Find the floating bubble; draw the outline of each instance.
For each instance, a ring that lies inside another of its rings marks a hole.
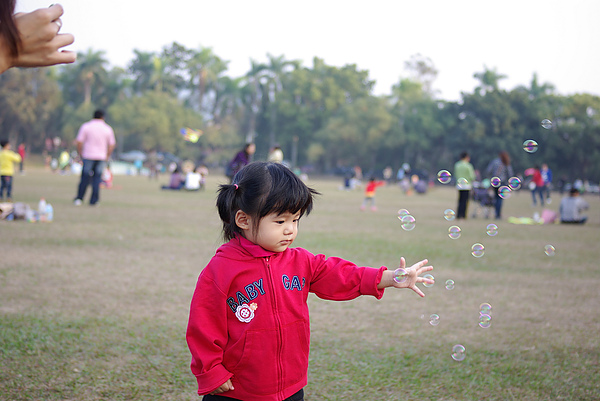
[[[435,314],[431,314],[429,318],[429,322],[432,326],[436,326],[439,324],[440,320],[440,319],[439,315]]]
[[[469,183],[467,179],[463,177],[462,177],[457,180],[457,186],[459,190],[462,190],[469,189]]]
[[[452,239],[456,239],[460,238],[461,234],[461,228],[457,226],[450,226],[448,230],[448,236]]]
[[[451,173],[447,170],[440,170],[437,175],[439,183],[446,184],[450,183],[452,177]]]
[[[487,231],[488,236],[496,236],[498,233],[498,229],[497,225],[492,223],[493,224],[488,224],[486,228],[486,233]]]
[[[552,121],[548,119],[543,119],[541,122],[541,126],[545,129],[551,129],[553,125]]]
[[[408,278],[408,273],[406,269],[402,268],[397,268],[394,272],[393,280],[397,283],[401,283],[406,281]]]
[[[490,181],[491,186],[495,188],[499,187],[501,184],[501,179],[498,177],[492,177]]]
[[[538,144],[535,140],[529,139],[523,142],[523,148],[526,152],[531,153],[535,153],[538,149]]]
[[[445,283],[445,288],[448,290],[453,290],[455,285],[455,284],[454,280],[450,279],[447,279]]]
[[[425,278],[429,279],[434,280],[434,276],[433,275],[428,273],[428,274],[423,275],[423,278]],[[433,286],[435,284],[433,283],[425,283],[424,281],[423,285],[428,288]]]
[[[398,219],[401,220],[402,220],[402,218],[408,215],[410,215],[410,212],[406,209],[399,209],[398,212]]]
[[[475,243],[472,247],[472,252],[471,252],[473,256],[479,258],[485,255],[484,254],[485,249],[483,245],[479,243]]]
[[[518,190],[521,186],[521,180],[517,177],[510,177],[508,181],[508,185],[511,190]]]
[[[466,350],[464,346],[460,344],[458,344],[453,346],[451,356],[455,361],[462,361],[465,359],[466,355]]]
[[[480,314],[482,314],[491,315],[492,307],[489,303],[482,303],[480,306]]]
[[[401,220],[401,224],[402,228],[406,231],[410,231],[414,229],[415,227],[415,218],[411,215],[405,215]]]
[[[552,245],[546,245],[544,249],[545,249],[545,254],[548,256],[554,256],[555,254],[555,247]]]
[[[506,186],[500,186],[498,190],[498,196],[503,199],[508,199],[511,195],[511,191],[510,187]]]
[[[492,319],[490,315],[482,313],[479,317],[479,326],[482,328],[488,328],[492,325],[491,324]]]
[[[450,221],[454,220],[455,218],[455,211],[451,209],[446,209],[444,212],[444,216],[445,220]]]

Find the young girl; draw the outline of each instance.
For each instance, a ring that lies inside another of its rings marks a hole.
[[[406,269],[403,257],[399,265],[406,270],[405,280],[399,283],[394,280],[394,271],[381,268],[360,267],[340,258],[312,254],[303,248],[290,248],[296,237],[300,218],[311,211],[316,191],[306,186],[291,170],[279,163],[255,162],[247,165],[235,175],[232,184],[220,186],[217,204],[226,243],[222,245],[200,275],[192,300],[186,339],[192,355],[191,369],[198,381],[198,394],[205,395],[203,400],[290,400],[303,401],[303,388],[306,384],[309,355],[309,312],[307,301],[309,292],[328,300],[350,300],[362,295],[372,295],[380,300],[386,287],[409,288],[424,297],[416,283],[434,283],[429,279],[418,277],[422,273],[432,270],[425,259]]]

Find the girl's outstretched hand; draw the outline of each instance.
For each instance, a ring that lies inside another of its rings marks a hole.
[[[384,272],[382,279],[377,288],[382,289],[387,287],[404,288],[410,288],[420,296],[424,298],[425,294],[415,285],[418,283],[424,283],[433,284],[435,280],[427,278],[420,277],[421,274],[433,270],[433,266],[427,265],[428,261],[427,259],[418,262],[408,268],[405,267],[406,263],[404,257],[401,257],[399,269],[396,271],[392,271],[388,270]],[[397,275],[397,272],[402,273],[401,275]],[[396,275],[396,281],[394,278]]]

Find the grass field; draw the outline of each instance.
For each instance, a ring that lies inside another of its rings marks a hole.
[[[378,212],[359,212],[363,193],[338,191],[341,180],[314,180],[309,183],[322,193],[311,215],[303,219],[296,245],[331,256],[340,256],[362,265],[396,267],[402,255],[409,265],[426,257],[435,266],[436,285],[424,289],[424,300],[408,290],[388,290],[381,301],[366,297],[347,302],[330,302],[311,297],[311,362],[305,400],[600,400],[600,277],[599,260],[600,200],[597,195],[584,197],[591,205],[586,226],[527,226],[498,221],[499,233],[494,238],[486,235],[487,219],[461,220],[462,237],[453,241],[446,233],[451,223],[443,219],[443,209],[455,207],[456,190],[439,186],[424,195],[405,196],[397,187],[382,187],[377,192]],[[72,206],[78,178],[33,169],[15,178],[13,197],[34,207],[42,196],[55,206],[53,223],[0,222],[0,400],[197,400],[185,335],[189,303],[199,273],[220,244],[220,225],[214,205],[216,187],[225,177],[211,176],[206,191],[194,193],[159,191],[159,185],[168,182],[164,175],[158,183],[145,177],[115,176],[116,189],[102,191],[100,207]],[[504,216],[531,216],[534,211],[528,191],[521,191],[505,201]],[[399,208],[408,208],[418,221],[413,231],[403,231],[396,216]],[[479,305],[484,302],[492,304],[492,326],[486,329],[478,327]],[[467,357],[459,363],[450,357],[454,344],[464,344]],[[477,241],[485,245],[485,256],[474,258],[469,248]],[[549,243],[557,249],[554,257],[545,256],[543,247]],[[440,324],[432,327],[428,320],[432,313],[440,315]],[[444,289],[447,278],[456,281],[454,290]],[[559,195],[555,194],[550,208],[558,208]]]

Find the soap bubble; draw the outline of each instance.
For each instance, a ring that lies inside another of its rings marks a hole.
[[[402,268],[397,268],[394,272],[393,280],[397,283],[401,283],[406,281],[408,278],[408,273],[406,269]]]
[[[423,275],[423,278],[425,278],[429,279],[434,280],[434,276],[433,275],[428,273],[428,274]],[[428,283],[424,282],[423,285],[428,288],[433,286],[435,284],[433,283]]]
[[[498,229],[497,225],[492,223],[493,224],[488,224],[486,228],[486,231],[489,236],[496,236],[498,233]]]
[[[457,361],[461,361],[465,359],[466,355],[466,350],[464,346],[460,344],[458,344],[453,346],[451,355],[454,360]]]
[[[553,125],[552,121],[548,119],[543,119],[541,122],[541,126],[546,129],[551,129]]]
[[[454,280],[450,279],[447,279],[445,283],[445,288],[448,290],[453,290],[455,285],[455,284]]]
[[[448,236],[452,239],[456,239],[460,238],[461,234],[461,228],[457,226],[450,226],[448,230]]]
[[[410,215],[410,212],[406,209],[399,209],[398,212],[398,219],[401,220],[402,220],[402,218],[408,215]]]
[[[526,152],[531,153],[535,153],[538,149],[538,144],[535,140],[529,139],[523,142],[523,148]]]
[[[455,219],[455,211],[451,209],[446,209],[444,212],[444,217],[447,221],[451,221]]]
[[[415,218],[411,215],[405,215],[401,220],[401,224],[402,228],[406,231],[410,231],[414,229],[415,227]]]
[[[521,180],[517,177],[510,177],[508,181],[508,185],[511,190],[518,190],[521,186]]]
[[[555,247],[552,245],[546,245],[544,249],[545,249],[545,254],[548,256],[554,256],[555,254]]]
[[[511,195],[511,191],[510,187],[506,186],[501,186],[498,190],[498,196],[503,199],[508,199]]]
[[[472,255],[475,257],[479,258],[485,255],[484,254],[485,249],[483,245],[479,243],[475,243],[472,247]]]
[[[479,326],[482,328],[489,328],[491,325],[491,321],[492,319],[490,315],[481,313],[479,317]]]
[[[501,184],[501,179],[498,177],[492,177],[490,181],[491,186],[495,188],[499,187]]]
[[[440,319],[439,315],[435,314],[431,314],[429,318],[429,323],[433,326],[437,326],[439,323]]]
[[[480,306],[480,314],[485,314],[490,315],[492,310],[492,306],[488,303],[482,303]]]
[[[440,170],[437,175],[439,183],[446,184],[450,183],[452,177],[451,173],[447,170]]]
[[[463,177],[462,177],[457,180],[457,186],[459,190],[464,190],[469,188],[469,183],[467,179]]]

